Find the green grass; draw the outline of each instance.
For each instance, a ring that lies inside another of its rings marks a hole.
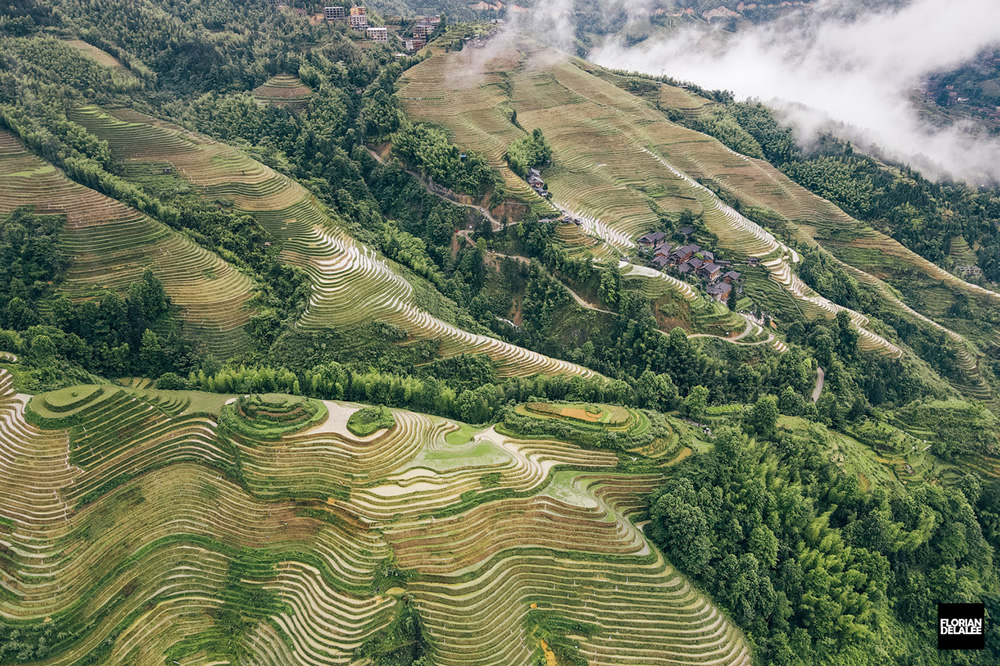
[[[449,445],[456,446],[471,442],[474,435],[478,430],[478,429],[467,424],[462,423],[457,430],[453,430],[446,435],[445,440]]]

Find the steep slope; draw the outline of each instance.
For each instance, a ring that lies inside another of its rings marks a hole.
[[[0,467],[6,482],[0,488],[0,619],[19,628],[28,640],[48,625],[53,635],[39,664],[68,664],[91,660],[109,664],[212,663],[296,664],[368,663],[355,652],[409,607],[417,611],[433,664],[529,664],[537,646],[530,621],[541,614],[593,629],[569,638],[590,664],[750,663],[743,637],[712,604],[678,575],[629,519],[659,476],[614,474],[617,456],[553,441],[520,441],[487,429],[463,445],[445,441],[455,423],[394,410],[395,426],[360,439],[344,427],[355,406],[267,395],[265,416],[253,417],[240,402],[205,394],[84,386],[32,397],[14,394],[10,375],[0,370]]]
[[[133,163],[171,164],[177,173],[196,186],[207,199],[225,198],[233,201],[235,207],[254,216],[266,228],[284,241],[284,259],[306,270],[315,285],[308,307],[298,324],[301,328],[348,327],[378,319],[393,323],[416,338],[440,340],[442,356],[482,353],[497,361],[504,376],[527,376],[542,373],[592,376],[592,371],[491,338],[464,331],[423,311],[414,302],[413,287],[372,250],[352,239],[323,209],[317,200],[302,186],[231,147],[127,109],[103,110],[90,106],[79,110],[73,117],[99,137],[107,141],[116,155]]]
[[[759,256],[773,279],[816,316],[830,317],[843,308],[825,299],[796,278],[789,267],[799,256],[767,231],[738,213],[670,161],[676,150],[689,151],[692,143],[718,143],[713,139],[675,126],[644,102],[581,69],[576,62],[538,44],[501,35],[484,51],[470,49],[452,54],[437,54],[408,71],[399,94],[407,111],[417,119],[447,126],[459,145],[483,146],[482,135],[492,135],[494,144],[523,133],[504,115],[504,107],[512,108],[521,127],[542,129],[552,146],[554,167],[546,172],[546,180],[556,205],[582,219],[590,232],[616,248],[629,249],[634,238],[659,225],[661,213],[684,210],[702,214],[708,228],[734,257]],[[862,337],[862,348],[897,356],[901,353],[895,345],[867,329],[867,318],[858,312],[848,311]],[[505,122],[509,129],[505,135],[494,130]],[[677,142],[677,132],[687,132],[683,141]],[[502,165],[507,181],[513,174]],[[490,154],[504,154],[495,145]]]
[[[398,94],[411,117],[447,127],[457,144],[483,148],[482,131],[507,123],[507,134],[516,138],[524,133],[510,122],[506,108],[515,111],[518,124],[525,129],[541,128],[553,149],[553,166],[544,173],[555,204],[579,217],[590,234],[615,247],[628,251],[636,236],[658,226],[662,216],[686,210],[699,216],[729,258],[760,257],[770,284],[781,288],[780,296],[804,317],[828,319],[844,308],[815,292],[794,273],[799,255],[766,230],[723,202],[715,192],[721,190],[739,200],[741,207],[773,212],[784,223],[791,240],[828,249],[863,281],[877,286],[889,307],[916,324],[946,333],[967,377],[955,385],[971,396],[988,399],[992,392],[978,372],[977,350],[956,332],[933,320],[937,314],[906,303],[897,290],[915,275],[932,287],[994,304],[1000,296],[955,277],[792,182],[766,162],[737,154],[715,139],[672,123],[655,106],[611,83],[616,78],[587,63],[564,56],[528,41],[499,36],[485,49],[435,55],[408,71]],[[902,350],[873,330],[865,315],[847,309],[860,334],[862,349],[898,356]],[[663,84],[658,101],[660,105],[680,104],[680,112],[699,113],[689,94]],[[766,293],[774,287],[756,283]]]
[[[92,296],[101,289],[123,290],[139,279],[147,266],[164,284],[164,288],[186,323],[193,338],[204,342],[208,349],[224,358],[240,348],[246,339],[244,328],[251,313],[247,305],[252,296],[253,284],[249,278],[215,255],[198,246],[188,238],[132,208],[72,181],[52,165],[28,152],[22,144],[9,133],[0,130],[0,214],[6,214],[20,206],[32,206],[36,212],[64,215],[66,219],[61,244],[72,263],[61,290],[72,299]]]

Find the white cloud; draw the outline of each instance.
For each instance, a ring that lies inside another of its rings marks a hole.
[[[930,176],[948,175],[977,182],[989,177],[1000,181],[1000,140],[983,138],[965,124],[939,130],[922,121],[908,100],[914,89],[927,74],[959,66],[987,47],[1000,46],[1000,0],[914,0],[898,10],[875,13],[856,13],[854,4],[845,0],[832,0],[798,12],[786,19],[742,30],[735,34],[706,34],[704,30],[686,30],[668,37],[654,38],[628,49],[615,40],[591,53],[591,60],[611,67],[667,75],[713,89],[730,89],[740,98],[756,97],[784,111],[804,139],[824,127],[858,141],[873,143],[896,158],[922,168]]]

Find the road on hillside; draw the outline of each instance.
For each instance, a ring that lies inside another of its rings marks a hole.
[[[503,223],[497,219],[484,207],[455,200],[445,195],[430,188],[421,176],[417,173],[407,169],[403,170],[410,175],[419,183],[424,187],[426,191],[452,204],[469,208],[476,210],[491,222],[494,231],[500,231],[504,229]],[[385,164],[383,158],[370,148],[366,148],[373,158],[381,164]]]
[[[815,387],[811,397],[812,402],[816,403],[821,395],[824,384],[824,379],[825,375],[821,366],[817,366],[817,379]]]

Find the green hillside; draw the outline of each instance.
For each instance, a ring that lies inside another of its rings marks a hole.
[[[21,458],[6,463],[2,495],[4,595],[0,632],[18,629],[41,663],[152,663],[163,655],[180,663],[267,659],[281,663],[325,663],[404,649],[442,664],[493,664],[500,653],[509,664],[527,662],[543,640],[594,663],[611,664],[635,658],[661,663],[651,652],[681,655],[692,662],[748,662],[747,646],[739,632],[656,551],[631,521],[658,477],[616,473],[617,456],[554,441],[517,440],[486,429],[464,443],[448,443],[460,424],[404,411],[393,411],[394,427],[359,440],[345,426],[357,406],[331,402],[308,404],[290,396],[266,395],[254,402],[206,394],[83,386],[35,396],[25,405],[14,395],[9,373],[2,373],[3,447],[17,443]],[[415,613],[416,626],[397,626]],[[638,613],[646,619],[641,627],[631,622]]]
[[[959,664],[1000,662],[1000,576],[1000,332],[1000,189],[934,181],[829,137],[807,151],[771,109],[677,82],[607,70],[495,22],[460,23],[476,17],[544,18],[541,4],[380,2],[366,8],[373,33],[322,16],[322,5],[262,0],[11,0],[0,15],[0,664],[465,666]],[[985,604],[986,649],[975,653],[939,653],[935,633],[938,602]],[[744,22],[701,0],[672,5],[628,25],[628,37],[696,22]],[[622,28],[626,12],[590,1],[573,3],[577,48]],[[421,17],[444,11],[430,44],[412,53],[404,45]],[[771,8],[741,6],[744,19],[765,20]]]
[[[415,118],[447,127],[456,143],[501,156],[506,142],[524,132],[509,120],[512,110],[520,127],[541,129],[553,148],[553,163],[544,173],[554,204],[583,218],[588,233],[620,251],[630,252],[637,237],[664,224],[677,228],[681,212],[696,221],[715,250],[736,261],[755,256],[765,271],[747,271],[768,279],[761,286],[748,282],[748,290],[781,324],[788,325],[800,317],[827,322],[844,309],[858,330],[862,350],[899,356],[901,338],[887,338],[854,303],[839,303],[819,293],[800,277],[803,252],[814,246],[831,253],[851,278],[871,287],[879,306],[868,308],[883,320],[906,320],[905,328],[924,329],[924,335],[943,335],[957,360],[947,377],[962,392],[978,399],[992,399],[996,392],[978,370],[982,327],[971,339],[935,321],[951,303],[973,300],[992,310],[1000,299],[996,291],[963,281],[799,186],[767,163],[740,155],[716,140],[668,121],[661,109],[686,107],[690,95],[666,84],[648,84],[661,92],[654,108],[643,98],[629,93],[629,81],[577,60],[562,58],[530,41],[497,42],[500,54],[483,64],[474,50],[435,55],[408,71],[399,95],[404,106]],[[786,304],[778,304],[760,290],[780,286]],[[469,84],[455,78],[453,71],[462,71]],[[919,355],[922,346],[914,339],[912,346]],[[939,306],[929,306],[932,300],[947,299]],[[507,169],[507,179],[521,180]]]

